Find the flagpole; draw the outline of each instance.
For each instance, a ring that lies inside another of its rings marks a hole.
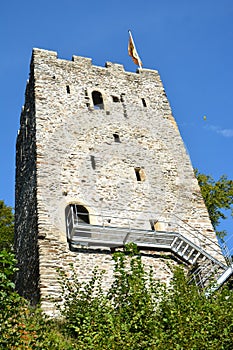
[[[140,58],[137,51],[136,46],[135,44],[130,30],[128,30],[130,37],[135,48],[136,54],[138,61],[140,70],[141,68],[142,70],[142,66]]]

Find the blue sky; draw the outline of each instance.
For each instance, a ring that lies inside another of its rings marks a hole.
[[[24,93],[29,71],[29,65],[32,48],[37,47],[57,51],[59,58],[71,59],[72,55],[91,57],[95,65],[104,66],[106,61],[122,63],[127,71],[135,71],[136,67],[127,53],[128,29],[132,31],[136,45],[145,68],[158,70],[160,74],[176,120],[194,166],[201,172],[212,175],[217,180],[223,173],[233,180],[232,152],[233,140],[233,0],[120,0],[116,1],[44,0],[37,1],[31,0],[9,0],[0,2],[0,33],[2,52],[0,58],[0,114],[1,118],[0,139],[0,197],[7,205],[14,206],[15,143],[19,122],[21,107],[24,103]],[[232,233],[232,219],[221,225]]]

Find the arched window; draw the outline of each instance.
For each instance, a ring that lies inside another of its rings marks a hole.
[[[92,96],[93,104],[95,109],[104,109],[104,107],[102,95],[99,91],[94,91],[92,92]]]

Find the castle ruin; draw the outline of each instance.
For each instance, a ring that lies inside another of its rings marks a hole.
[[[56,52],[39,49],[33,49],[29,80],[26,87],[25,102],[21,115],[16,150],[15,248],[19,267],[16,286],[19,292],[33,303],[41,301],[43,309],[49,314],[55,312],[51,297],[59,299],[60,290],[57,278],[57,267],[69,270],[71,262],[80,276],[80,281],[87,281],[94,267],[106,270],[105,280],[108,287],[112,278],[113,262],[111,256],[113,250],[120,249],[128,242],[135,242],[143,254],[143,263],[153,266],[155,277],[168,283],[173,275],[166,262],[169,256],[173,264],[182,262],[186,267],[208,260],[213,264],[217,263],[221,267],[224,260],[220,249],[196,180],[191,163],[172,113],[160,76],[156,70],[140,69],[135,73],[125,71],[122,65],[109,62],[103,67],[95,66],[89,58],[73,56],[72,61],[58,59]]]

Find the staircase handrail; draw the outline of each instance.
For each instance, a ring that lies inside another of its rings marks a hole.
[[[225,241],[221,240],[220,242],[212,240],[212,239],[205,235],[198,229],[194,227],[189,223],[183,219],[182,219],[176,214],[172,213],[170,216],[171,220],[167,219],[168,220],[160,220],[158,219],[160,223],[163,223],[167,225],[170,224],[177,227],[178,229],[180,228],[184,230],[192,237],[199,240],[200,245],[205,244],[211,243],[212,247],[211,249],[219,254],[220,247],[223,251],[223,255],[228,263],[228,264],[232,264],[232,259],[230,253],[228,249],[226,249]],[[98,217],[102,219],[102,226],[107,226],[103,219],[117,219],[126,220],[126,228],[132,229],[131,223],[133,224],[135,220],[134,218],[126,217],[121,217],[114,215],[106,215],[102,213],[101,214],[87,213],[78,212],[75,214],[81,214],[82,216],[87,215],[94,217]],[[77,221],[72,212],[72,208],[70,208],[67,217],[67,224],[71,225],[70,224],[72,219],[74,225]],[[139,218],[137,222],[147,223],[147,221]],[[172,218],[178,219],[181,222],[173,221]],[[154,217],[152,212],[150,217]],[[132,211],[128,210],[126,213]],[[107,227],[111,227],[108,224]]]

